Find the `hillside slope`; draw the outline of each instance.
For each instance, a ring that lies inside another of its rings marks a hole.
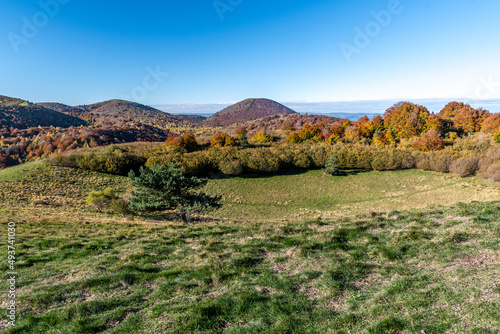
[[[204,120],[204,124],[211,126],[228,126],[237,123],[241,123],[269,116],[285,114],[295,114],[296,112],[277,102],[267,99],[247,99],[228,107]]]
[[[187,121],[180,117],[161,111],[152,107],[128,101],[115,99],[94,104],[83,106],[88,112],[102,116],[123,119],[131,119],[142,123],[160,126],[169,123],[182,123]]]
[[[71,106],[60,103],[52,103],[48,102],[50,103],[37,103],[37,105],[39,105],[48,109],[49,109],[63,113],[70,113],[75,114],[84,113],[88,111],[83,107],[79,106]]]
[[[86,122],[76,117],[73,117],[51,109],[46,108],[41,105],[34,104],[24,100],[4,96],[0,96],[0,127],[7,126],[22,129],[41,126],[50,126],[68,128],[66,127],[86,125]]]

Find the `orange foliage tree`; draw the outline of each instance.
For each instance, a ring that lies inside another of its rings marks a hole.
[[[444,146],[444,142],[438,130],[436,129],[431,129],[424,133],[417,139],[412,143],[413,147],[421,151],[441,150]]]
[[[269,143],[272,142],[273,138],[267,133],[263,131],[260,131],[255,134],[255,135],[251,137],[251,141],[252,141],[259,144]]]
[[[498,131],[500,131],[500,113],[494,113],[485,118],[482,124],[481,129],[482,132],[495,134]]]
[[[459,110],[463,108],[465,105],[464,103],[454,102],[450,102],[440,111],[439,116],[446,120],[448,120],[452,121],[457,114]]]
[[[182,135],[177,137],[169,136],[166,141],[166,144],[170,146],[174,146],[183,148],[187,150],[188,151],[194,151],[198,148],[198,144],[194,134],[190,132],[186,132]]]
[[[221,132],[218,132],[212,137],[211,142],[211,146],[216,147],[234,146],[236,145],[236,141],[230,136],[225,133]]]
[[[426,122],[430,112],[425,107],[407,102],[401,102],[388,109],[384,115],[384,126],[386,130],[394,135],[397,139],[408,138],[418,135],[425,130]]]
[[[301,143],[307,140],[313,140],[317,142],[321,141],[321,132],[319,128],[319,127],[312,126],[309,124],[307,124],[303,126],[303,128],[298,132],[294,132],[290,133],[288,137],[286,138],[286,142],[291,144],[296,143]]]
[[[470,105],[466,105],[461,109],[459,110],[453,120],[453,123],[456,128],[466,133],[475,132],[479,131],[483,122],[485,118],[489,116],[489,111],[482,109],[473,109]]]
[[[428,130],[432,130],[430,129],[436,130],[440,132],[442,132],[445,124],[443,119],[439,116],[434,114],[431,114],[427,117],[426,122],[425,129]]]

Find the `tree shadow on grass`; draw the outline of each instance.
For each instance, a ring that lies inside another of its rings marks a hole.
[[[273,173],[252,173],[240,175],[235,177],[246,179],[262,179],[269,178],[277,176],[288,176],[301,175],[314,170],[321,170],[321,168],[312,168],[310,169],[287,169]],[[366,170],[340,170],[337,176],[343,176],[358,175],[356,174],[367,172]],[[233,178],[227,175],[222,175],[224,176],[214,177],[215,178]]]
[[[178,214],[171,212],[157,212],[155,213],[141,213],[136,215],[136,219],[143,220],[147,220],[161,223],[170,222],[178,223],[182,223],[182,221]],[[202,217],[194,216],[190,217],[187,225],[199,223],[219,222],[221,219],[209,217]]]
[[[357,169],[359,170],[343,170],[339,171],[339,172],[337,176],[350,176],[359,175],[357,174],[368,172],[367,170],[363,170]]]
[[[273,173],[264,173],[260,174],[258,173],[244,174],[237,177],[247,179],[270,178],[276,176],[287,176],[300,175],[305,173],[309,171],[310,170],[302,169],[288,169]]]

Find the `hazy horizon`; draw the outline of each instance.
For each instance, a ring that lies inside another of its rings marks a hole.
[[[403,99],[389,99],[385,100],[365,100],[326,102],[302,102],[276,101],[299,113],[320,114],[349,114],[372,115],[382,114],[391,106],[400,101],[407,101]],[[180,115],[182,114],[208,116],[213,114],[239,101],[234,102],[220,103],[210,103],[160,104],[151,106],[168,113]],[[409,101],[426,107],[431,112],[437,113],[448,103],[454,101],[467,103],[476,108],[483,108],[495,113],[500,112],[500,100],[481,100],[459,99],[415,99]]]

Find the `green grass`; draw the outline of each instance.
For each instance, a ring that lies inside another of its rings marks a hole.
[[[42,161],[38,161],[36,162],[29,163],[22,165],[20,165],[12,167],[6,169],[0,170],[0,181],[17,181],[23,179],[27,171],[28,171],[32,169],[43,165]]]
[[[223,196],[223,208],[209,215],[220,220],[233,220],[259,222],[293,221],[318,218],[331,219],[375,212],[424,208],[434,205],[452,205],[460,202],[467,203],[475,201],[483,202],[497,200],[500,196],[500,188],[498,184],[486,182],[478,177],[460,178],[447,174],[410,170],[387,172],[352,172],[342,176],[329,176],[318,170],[302,172],[291,172],[287,174],[259,177],[253,176],[217,179],[210,180],[205,189],[210,194]],[[91,191],[113,187],[121,196],[132,190],[128,178],[46,165],[40,162],[0,170],[0,218],[17,221],[56,221],[85,222],[128,221],[121,216],[97,214],[86,205],[86,198]],[[164,220],[165,216],[162,214],[137,217],[138,221]]]
[[[500,188],[476,178],[461,179],[448,175],[416,171],[352,173],[345,176],[329,177],[318,171],[266,177],[247,177],[211,180],[205,190],[224,196],[224,208],[210,215],[215,219],[185,225],[162,214],[131,217],[94,212],[84,203],[88,192],[112,186],[124,195],[131,189],[127,178],[34,163],[0,171],[0,229],[7,232],[7,221],[17,222],[16,268],[19,274],[17,285],[19,322],[6,333],[381,333],[499,333],[500,323]],[[6,310],[0,309],[0,330],[5,329]],[[5,254],[0,269],[8,271]],[[0,253],[7,254],[5,240],[1,244]],[[6,301],[6,289],[2,289],[0,300]]]
[[[497,185],[487,183],[478,178],[459,178],[451,175],[412,170],[388,172],[353,172],[345,176],[329,176],[318,170],[267,177],[245,177],[211,180],[206,190],[210,193],[223,195],[224,208],[215,216],[222,218],[260,220],[282,220],[311,219],[318,217],[329,218],[376,211],[386,211],[423,208],[433,205],[451,205],[459,202],[488,201],[500,198],[500,189]]]
[[[170,224],[50,223],[18,223],[17,254],[19,323],[9,333],[329,333],[498,333],[500,314],[500,294],[498,278],[500,274],[500,201],[409,212],[399,212],[330,221],[308,221],[292,223],[238,223],[216,222],[193,225]],[[4,273],[7,269],[4,260],[0,266]],[[0,320],[7,314],[1,309]]]

